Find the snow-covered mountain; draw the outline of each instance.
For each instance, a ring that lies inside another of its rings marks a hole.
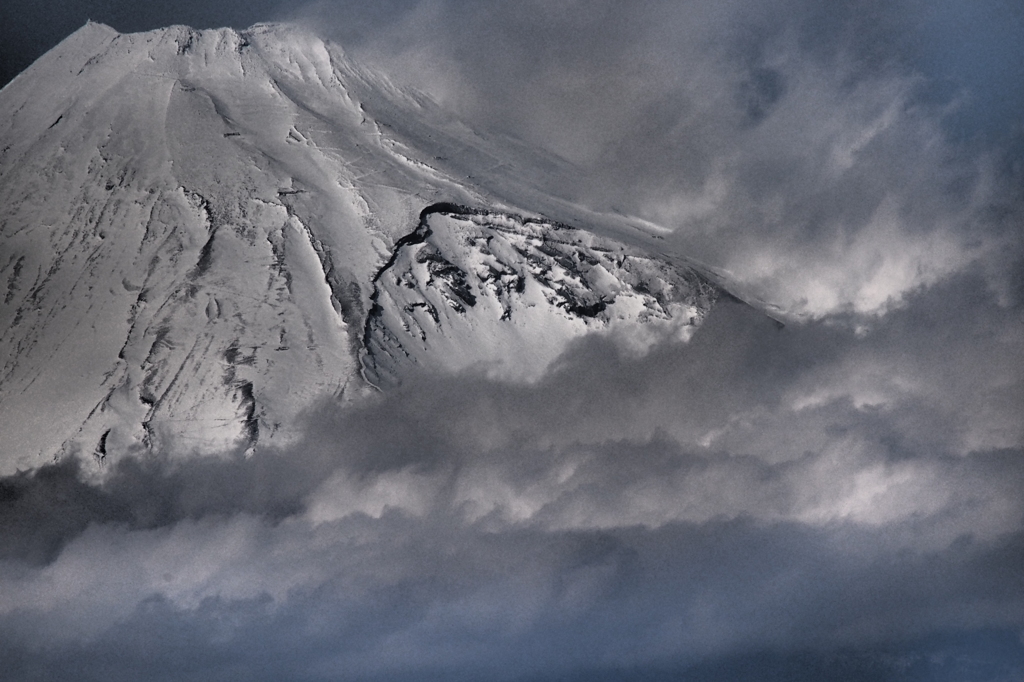
[[[174,451],[216,452],[289,441],[302,411],[326,395],[345,401],[420,369],[481,371],[504,381],[535,381],[572,340],[590,333],[606,334],[638,350],[663,337],[687,338],[712,305],[717,290],[683,260],[656,253],[657,235],[643,222],[591,212],[544,192],[550,178],[574,172],[566,163],[508,139],[485,140],[419,94],[398,89],[384,77],[349,61],[338,47],[291,25],[259,25],[242,32],[181,27],[130,35],[90,22],[0,91],[0,474],[75,452],[103,457],[173,445]]]

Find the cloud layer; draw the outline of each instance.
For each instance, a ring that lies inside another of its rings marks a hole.
[[[73,669],[78,680],[99,677],[306,679],[421,679],[432,674],[503,679],[556,679],[583,674],[671,674],[685,668],[713,679],[744,679],[735,668],[836,671],[836,659],[865,679],[908,679],[909,661],[926,677],[987,666],[986,680],[1017,673],[1024,665],[1021,588],[1023,452],[1012,399],[999,392],[1013,366],[986,374],[962,357],[979,349],[978,367],[994,356],[976,332],[999,307],[977,277],[929,293],[940,308],[964,294],[976,304],[970,325],[952,325],[940,316],[930,323],[947,331],[932,342],[907,350],[899,332],[927,302],[888,314],[871,334],[819,323],[782,329],[740,303],[724,302],[690,343],[663,347],[643,358],[625,358],[607,341],[578,346],[547,379],[530,386],[500,384],[479,376],[433,377],[347,411],[328,405],[310,416],[305,443],[291,451],[208,459],[123,460],[101,481],[85,481],[71,461],[2,481],[0,632],[19,679]],[[961,410],[965,397],[994,426],[975,434],[981,418]],[[950,377],[934,367],[957,357],[963,375]],[[936,399],[955,382],[960,395]],[[962,316],[962,306],[949,306],[946,318]]]

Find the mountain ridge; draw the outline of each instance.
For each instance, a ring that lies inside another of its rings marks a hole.
[[[606,332],[625,343],[690,333],[713,303],[709,276],[682,259],[651,254],[651,236],[638,221],[598,214],[544,192],[550,178],[572,170],[550,155],[501,139],[497,144],[477,134],[421,94],[399,89],[385,77],[352,63],[337,46],[293,25],[261,23],[247,30],[172,28],[126,35],[89,22],[0,92],[0,282],[7,286],[0,305],[0,345],[6,358],[0,370],[0,464],[10,470],[77,453],[96,460],[154,449],[208,455],[292,442],[301,412],[324,395],[346,401],[413,370],[480,371],[504,381],[535,380],[575,337]],[[622,269],[594,247],[664,264],[641,274]],[[401,286],[380,278],[403,257]],[[499,278],[521,277],[523,290],[495,290]],[[580,245],[548,239],[559,230],[570,230]]]

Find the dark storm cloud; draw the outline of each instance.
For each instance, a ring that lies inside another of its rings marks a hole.
[[[313,527],[300,523],[271,526],[240,517],[213,524],[184,524],[158,536],[97,528],[72,545],[46,577],[45,588],[57,592],[53,611],[23,609],[2,615],[5,660],[10,679],[94,679],[230,679],[421,679],[448,675],[448,679],[555,679],[620,670],[625,678],[660,668],[669,672],[759,651],[783,657],[803,654],[831,680],[846,670],[838,653],[896,649],[906,659],[922,636],[987,634],[969,655],[1003,674],[1021,663],[1023,645],[1011,639],[1000,659],[981,648],[1016,632],[1021,583],[1011,567],[1022,558],[1019,533],[992,544],[966,541],[944,550],[921,554],[876,549],[878,531],[838,527],[825,531],[792,524],[761,525],[745,520],[596,531],[541,532],[531,528],[488,529],[460,524],[453,518],[421,519],[389,514],[377,519],[354,517]],[[888,679],[911,679],[895,660],[875,662]],[[24,586],[8,582],[7,589],[17,600]],[[949,655],[947,643],[931,659]]]
[[[52,562],[66,544],[86,530],[90,524],[119,524],[131,529],[150,529],[171,526],[181,521],[248,513],[273,521],[301,512],[304,498],[337,463],[309,456],[286,458],[274,451],[258,458],[244,459],[239,453],[181,464],[156,456],[141,461],[129,457],[115,464],[102,483],[89,481],[74,458],[0,479],[0,560],[18,560],[39,566]]]
[[[422,679],[428,675],[554,680],[579,675],[672,675],[690,667],[706,679],[744,679],[742,669],[765,667],[781,676],[849,674],[849,679],[953,679],[968,666],[978,679],[1002,679],[1021,668],[1021,490],[1024,474],[1013,392],[1021,389],[1019,366],[985,367],[998,343],[1020,343],[1021,336],[989,337],[1003,309],[978,275],[931,289],[866,332],[824,322],[779,328],[748,307],[724,302],[689,344],[661,347],[644,357],[624,357],[611,342],[582,343],[537,385],[507,385],[472,376],[433,378],[344,411],[327,405],[310,416],[305,442],[288,452],[262,452],[251,458],[119,464],[102,482],[87,482],[67,464],[4,480],[0,628],[17,680],[74,674],[176,679],[245,676],[252,679]],[[45,531],[43,549],[25,542],[28,526]],[[977,434],[979,414],[1002,426]],[[950,664],[954,642],[975,641]],[[905,347],[906,328],[918,331],[916,346]]]

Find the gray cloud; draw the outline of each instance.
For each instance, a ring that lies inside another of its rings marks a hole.
[[[990,334],[1006,314],[977,275],[931,289],[866,332],[823,322],[781,328],[742,305],[724,302],[689,344],[660,347],[645,357],[623,357],[611,343],[582,344],[538,385],[507,385],[471,375],[430,378],[346,411],[326,405],[310,416],[305,442],[291,451],[198,460],[123,461],[101,482],[83,481],[69,463],[4,480],[0,639],[20,679],[56,676],[72,660],[77,674],[184,678],[251,677],[422,679],[427,674],[547,680],[620,670],[622,676],[695,670],[709,679],[744,679],[735,667],[766,665],[794,675],[851,665],[861,679],[938,679],[954,632],[981,642],[961,654],[994,681],[1021,669],[1020,602],[1022,437],[1013,430],[972,435],[982,415],[1010,424],[1017,398],[991,391],[1018,369],[1009,364],[983,371],[1006,338]],[[980,400],[978,412],[958,420],[960,405]],[[45,531],[41,546],[26,542],[28,527]],[[916,346],[907,347],[907,329],[916,330]],[[805,405],[806,390],[825,392]],[[984,651],[1002,641],[997,659]]]
[[[678,669],[746,652],[814,652],[826,672],[843,670],[827,660],[843,649],[869,653],[882,642],[910,642],[937,632],[1013,632],[1018,626],[1020,584],[1010,567],[1022,557],[1019,533],[995,543],[962,542],[943,551],[922,554],[876,549],[878,532],[842,527],[823,531],[790,524],[764,526],[748,521],[672,524],[653,530],[635,528],[547,533],[528,528],[496,531],[452,523],[452,519],[420,520],[392,513],[377,519],[355,517],[318,526],[261,524],[243,516],[206,524],[181,524],[166,533],[126,533],[100,526],[69,547],[45,578],[62,608],[18,611],[1,617],[13,679],[28,679],[33,670],[51,679],[89,679],[113,672],[113,679],[223,677],[316,679],[417,678],[430,674],[507,679],[553,679],[598,670]],[[1020,642],[995,662],[976,649],[970,655],[1003,668],[1021,660]],[[890,679],[901,679],[898,666],[886,666]]]
[[[557,190],[598,208],[640,215],[674,231],[669,242],[678,250],[723,268],[795,313],[816,316],[846,311],[875,315],[903,303],[905,296],[984,260],[995,283],[1008,281],[1005,252],[1021,252],[1020,221],[1019,170],[1005,174],[1022,131],[1008,118],[996,137],[977,90],[1020,93],[1005,63],[986,80],[969,80],[948,60],[938,60],[922,30],[955,31],[947,22],[1002,36],[995,16],[1012,25],[1024,17],[992,2],[973,23],[913,3],[845,2],[824,7],[799,0],[770,2],[631,2],[627,11],[615,3],[471,3],[437,0],[419,3],[366,33],[351,27],[351,9],[342,2],[313,5],[314,24],[403,80],[422,88],[481,128],[508,132],[559,153],[579,166],[581,174]],[[963,44],[949,43],[951,50],[969,50]]]
[[[801,0],[672,3],[667,1],[524,3],[395,0],[374,4],[326,1],[310,3],[180,4],[143,7],[116,1],[64,7],[61,20],[81,23],[87,15],[128,31],[176,23],[243,26],[259,19],[299,18],[405,82],[421,87],[480,129],[510,133],[569,158],[581,171],[554,190],[598,208],[636,214],[672,229],[673,248],[730,271],[734,278],[798,314],[817,316],[843,311],[876,314],[898,305],[911,293],[984,260],[993,284],[1010,290],[1016,261],[1006,255],[1020,252],[1022,133],[1012,103],[1023,103],[1018,42],[1009,38],[1024,18],[1011,4],[990,0],[962,9],[957,2],[931,3],[850,0],[825,7]],[[13,4],[8,45],[15,46],[55,24],[39,15],[50,6]],[[31,48],[8,47],[12,61]]]

